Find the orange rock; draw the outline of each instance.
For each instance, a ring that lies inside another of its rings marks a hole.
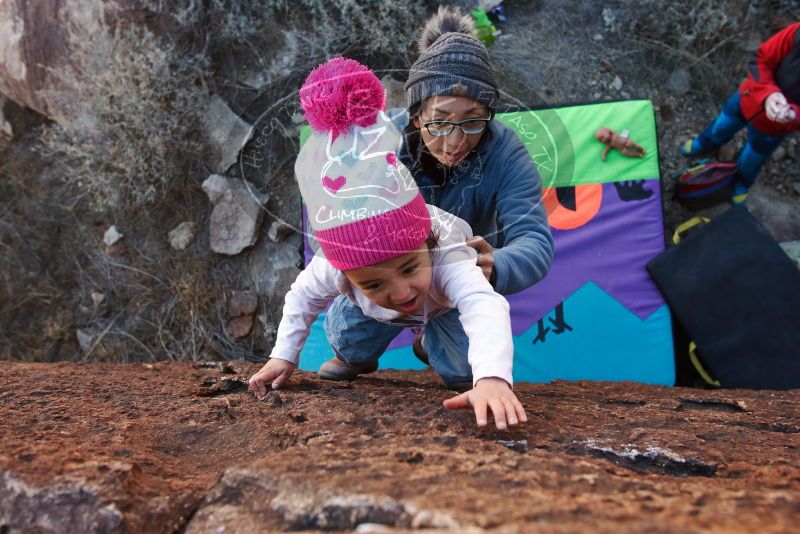
[[[248,336],[253,326],[253,315],[245,315],[247,316],[236,317],[228,321],[226,328],[227,333],[232,337],[237,338],[242,338]]]
[[[228,298],[227,303],[227,309],[229,317],[238,317],[255,314],[258,304],[258,297],[254,291],[246,290],[244,291],[233,291]]]
[[[515,385],[515,392],[529,414],[528,425],[504,432],[477,428],[471,412],[443,410],[441,402],[452,395],[431,371],[379,371],[348,384],[320,380],[314,373],[296,371],[286,387],[259,401],[246,390],[246,381],[262,364],[231,361],[222,366],[199,363],[107,364],[18,364],[0,361],[0,528],[42,532],[42,518],[53,518],[46,532],[212,532],[351,531],[363,523],[385,524],[401,529],[445,528],[447,532],[490,531],[515,532],[794,532],[800,498],[800,391],[708,391],[624,383],[587,382]]]

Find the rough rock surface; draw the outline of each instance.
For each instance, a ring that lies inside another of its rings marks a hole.
[[[18,103],[49,117],[57,116],[58,100],[54,94],[62,88],[59,75],[69,63],[69,54],[67,34],[71,28],[85,39],[91,39],[97,32],[104,31],[100,21],[123,20],[135,18],[137,13],[147,6],[147,2],[136,0],[116,0],[112,2],[103,2],[95,0],[45,0],[34,2],[18,0],[6,0],[0,3],[0,91]]]
[[[268,195],[262,194],[251,184],[241,179],[227,177],[219,175],[212,175],[203,182],[203,189],[214,206],[210,218],[210,246],[213,251],[221,254],[234,255],[253,245],[258,238],[258,230],[264,215],[263,205],[268,201]]]
[[[168,238],[173,249],[178,250],[184,250],[193,242],[196,232],[196,224],[192,221],[185,221],[180,224],[168,232]]]
[[[471,413],[444,411],[440,402],[451,395],[430,372],[383,371],[348,384],[326,382],[309,373],[296,373],[289,387],[258,401],[246,391],[246,379],[259,365],[233,362],[135,364],[0,364],[0,532],[249,532],[351,530],[364,523],[387,524],[398,530],[437,528],[452,532],[792,532],[800,512],[800,392],[707,391],[618,383],[517,384],[516,390],[530,417],[527,426],[507,432],[476,429]]]
[[[204,116],[204,123],[208,140],[214,153],[212,162],[215,172],[222,174],[235,164],[241,150],[253,135],[253,127],[233,112],[224,100],[217,95],[213,95]]]

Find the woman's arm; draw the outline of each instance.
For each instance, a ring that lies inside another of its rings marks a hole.
[[[505,238],[503,247],[493,250],[495,278],[494,286],[499,294],[510,294],[527,288],[544,278],[548,271],[553,257],[553,240],[542,200],[542,180],[526,148],[510,129],[503,133],[505,143],[503,152],[496,155],[504,165],[501,176],[497,177],[496,204],[498,226],[502,229]]]

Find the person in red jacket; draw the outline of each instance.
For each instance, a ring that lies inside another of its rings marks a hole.
[[[795,22],[761,43],[748,67],[747,77],[737,90],[726,100],[720,113],[699,136],[682,144],[679,151],[685,156],[690,157],[712,152],[727,142],[742,128],[748,127],[747,143],[737,158],[738,171],[733,190],[733,203],[740,203],[744,201],[765,160],[780,144],[787,135],[800,129],[800,22]]]

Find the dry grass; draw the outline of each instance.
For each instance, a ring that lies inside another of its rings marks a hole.
[[[198,115],[207,99],[205,80],[208,75],[206,59],[200,55],[181,55],[175,46],[157,38],[148,29],[122,26],[115,29],[103,28],[91,40],[74,32],[69,33],[72,67],[56,74],[62,89],[52,93],[52,99],[57,102],[55,121],[41,136],[40,148],[46,157],[60,160],[65,169],[65,176],[78,190],[87,194],[96,209],[134,210],[152,204],[170,190],[187,186],[186,161],[201,156],[201,147],[197,133]]]

